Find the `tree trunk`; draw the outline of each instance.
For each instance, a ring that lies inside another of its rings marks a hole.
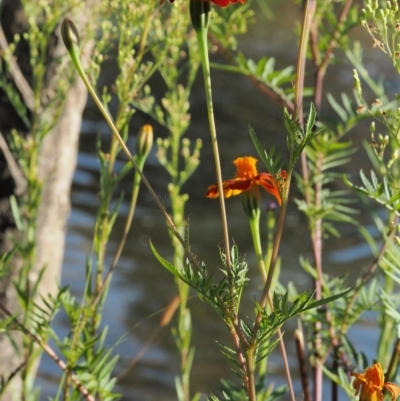
[[[70,207],[70,190],[73,173],[76,165],[78,142],[83,111],[87,98],[87,90],[78,76],[69,91],[59,120],[52,131],[47,134],[41,147],[39,163],[39,174],[43,184],[42,199],[39,210],[36,237],[37,243],[36,262],[30,273],[30,277],[34,283],[41,269],[46,268],[39,286],[39,295],[55,294],[58,290],[65,243],[66,224]],[[19,191],[23,182],[19,182],[12,157],[4,143],[0,148],[0,254],[4,251],[9,250],[12,244],[10,237],[17,235],[12,217],[9,200],[10,195]],[[19,0],[3,0],[4,5],[2,17],[2,25],[9,42],[15,33],[23,33],[27,28],[26,19]],[[6,381],[18,368],[23,366],[23,359],[13,347],[8,337],[4,335],[0,337],[0,376]],[[19,273],[20,263],[17,256],[13,262],[13,269],[9,276],[0,281],[0,302],[14,313],[19,311],[16,291],[12,283],[12,276]],[[4,93],[0,93],[0,132],[6,134],[13,128],[19,131],[26,129],[14,111]],[[24,91],[17,82],[19,72],[29,82],[29,63],[27,59],[28,49],[22,47],[17,59],[16,76],[11,75],[22,96]],[[15,373],[10,385],[1,397],[2,401],[21,400],[21,376]],[[60,56],[69,58],[61,39],[59,26],[54,34],[54,42],[49,48],[48,61]],[[52,70],[45,84],[45,93],[56,93],[57,79],[57,70]],[[85,47],[82,51],[82,64],[86,65],[94,45],[94,40],[86,42]],[[90,13],[81,12],[74,15],[74,21],[79,28],[84,26]],[[13,340],[18,347],[21,343],[22,336],[17,332],[12,332]],[[96,0],[86,0],[86,7],[93,5]]]

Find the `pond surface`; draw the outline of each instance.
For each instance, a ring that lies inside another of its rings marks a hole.
[[[102,321],[109,327],[107,342],[120,357],[117,367],[118,373],[138,354],[157,327],[161,313],[176,293],[173,278],[155,259],[149,248],[150,238],[162,255],[168,258],[172,252],[165,223],[148,193],[144,189],[140,195],[133,227],[112,282]],[[216,118],[224,177],[230,177],[234,170],[231,161],[240,155],[257,155],[247,132],[250,125],[266,145],[274,144],[284,151],[285,133],[281,108],[265,97],[245,78],[212,71]],[[83,290],[86,258],[91,254],[93,229],[98,205],[98,163],[95,151],[95,142],[99,133],[109,136],[109,130],[89,102],[83,123],[78,164],[73,183],[71,215],[69,221],[62,284],[69,284],[78,298]],[[199,137],[203,140],[202,163],[185,189],[190,196],[185,215],[190,217],[191,240],[194,251],[216,270],[219,264],[218,247],[222,242],[218,202],[205,199],[204,194],[208,185],[215,182],[202,85],[200,75],[193,95],[191,113],[194,120],[186,136],[192,139]],[[170,327],[162,330],[130,373],[117,385],[117,391],[124,395],[123,399],[136,401],[175,400],[174,378],[179,373],[179,360]],[[213,310],[194,296],[189,301],[194,326],[192,343],[196,348],[195,360],[192,372],[192,390],[206,393],[219,391],[220,378],[234,380],[234,376],[216,341],[230,343],[228,332]],[[277,68],[295,63],[297,41],[293,28],[299,19],[299,10],[290,2],[268,1],[276,19],[253,26],[245,37],[240,39],[240,44],[247,54],[256,59],[264,55],[275,57]],[[282,280],[285,284],[290,280],[303,289],[312,287],[309,279],[302,270],[298,261],[299,255],[310,256],[307,223],[292,200],[288,213],[281,252],[283,269]],[[371,256],[368,246],[363,245],[362,239],[352,227],[345,227],[341,239],[330,238],[325,245],[324,267],[335,274],[349,273],[349,285]],[[251,283],[246,290],[243,308],[251,313],[254,297],[259,297],[259,278],[252,251],[249,228],[239,197],[227,200],[230,235],[238,245],[240,252],[249,257]],[[342,91],[352,93],[352,66],[348,63],[329,69],[326,90],[336,95]],[[167,200],[166,175],[152,153],[145,168],[146,175],[160,197]],[[41,369],[42,399],[54,393],[57,380],[53,363],[44,357]],[[369,330],[363,329],[362,346],[364,352],[374,354],[378,334],[371,322],[365,322]],[[285,383],[279,354],[273,354],[270,364],[270,381],[277,386]],[[371,52],[368,56],[368,67],[382,73],[391,66],[380,52]],[[108,251],[109,262],[117,246],[127,207],[124,202]],[[293,327],[287,327],[286,338],[292,366],[296,366],[292,337]],[[356,143],[369,138],[368,128],[351,134]],[[364,160],[361,148],[353,162],[355,177]],[[152,121],[140,115],[131,128],[135,135],[140,124]],[[61,315],[57,321],[57,329],[61,334],[68,329]],[[121,186],[129,192],[131,176]],[[265,205],[273,199],[263,196]],[[300,387],[296,384],[297,396],[301,396]],[[332,113],[326,105],[322,113]],[[366,38],[359,29],[355,35]],[[155,130],[155,137],[166,133]]]

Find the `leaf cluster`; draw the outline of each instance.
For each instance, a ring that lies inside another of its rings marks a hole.
[[[383,177],[381,181],[378,178],[374,171],[371,171],[369,179],[362,170],[361,171],[360,176],[363,186],[355,185],[350,182],[346,177],[345,179],[346,183],[352,188],[357,191],[365,195],[379,203],[385,206],[387,209],[392,211],[399,215],[400,203],[399,201],[400,197],[399,189],[396,183],[391,181],[389,177]]]
[[[112,375],[115,366],[118,360],[118,355],[113,355],[113,345],[111,348],[106,342],[108,328],[105,327],[97,333],[93,333],[91,325],[84,325],[81,331],[75,329],[81,327],[81,319],[92,314],[93,312],[90,307],[84,304],[80,305],[69,291],[64,291],[60,296],[61,303],[72,329],[64,338],[60,338],[54,334],[53,340],[60,350],[65,358],[69,370],[64,373],[64,380],[68,380],[68,376],[72,371],[85,387],[92,395],[96,395],[102,400],[106,400],[110,401],[118,398],[121,396],[113,392],[116,380]],[[81,399],[81,393],[75,388],[72,389],[72,399]],[[61,381],[59,393],[54,400],[60,399],[61,393],[64,389]]]
[[[231,276],[228,278],[225,255],[221,250],[220,255],[224,268],[220,269],[223,274],[223,278],[214,284],[213,275],[208,272],[204,262],[195,262],[187,258],[184,265],[176,266],[170,263],[159,254],[152,243],[149,244],[158,261],[171,273],[176,277],[184,282],[196,291],[200,299],[212,306],[212,307],[225,322],[231,325],[231,318],[237,314],[243,289],[248,280],[247,275],[248,269],[246,261],[240,257],[238,249],[236,245],[233,246],[231,252]]]
[[[287,102],[293,100],[294,96],[292,85],[294,78],[294,67],[290,66],[280,69],[275,69],[275,58],[265,56],[259,59],[257,62],[247,57],[242,53],[238,52],[235,59],[237,66],[241,73],[252,78],[257,82],[266,86],[274,91],[274,93],[279,95],[281,99]]]
[[[346,296],[352,289],[347,289],[343,291],[326,297],[320,300],[315,300],[314,296],[314,292],[307,291],[297,296],[291,301],[290,301],[288,292],[282,295],[275,293],[273,297],[273,311],[272,313],[265,309],[261,309],[258,306],[258,310],[261,314],[262,318],[260,322],[260,329],[257,340],[261,344],[266,340],[270,340],[276,332],[285,322],[294,317],[312,310],[315,312],[322,307]],[[261,354],[258,360],[260,360],[269,354],[261,352]],[[251,328],[249,326],[246,331],[250,333]]]

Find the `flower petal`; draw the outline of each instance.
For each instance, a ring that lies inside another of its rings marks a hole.
[[[218,186],[216,184],[212,184],[214,185],[211,185],[207,188],[206,197],[211,199],[218,198],[219,194],[218,190]]]
[[[225,7],[231,3],[234,4],[240,1],[243,5],[245,2],[245,0],[210,0],[214,3],[219,6],[224,7]]]
[[[228,198],[232,196],[238,195],[244,191],[246,191],[250,189],[253,183],[253,179],[233,179],[229,180],[223,181],[223,186],[224,198]],[[219,196],[218,187],[216,184],[213,184],[208,187],[206,194],[206,198],[216,198]]]
[[[243,179],[252,178],[256,177],[258,173],[256,165],[257,163],[257,159],[251,156],[245,156],[243,157],[239,157],[234,160],[233,163],[236,167],[236,178],[241,178]]]
[[[212,0],[212,2],[219,6],[223,7],[227,6],[230,2],[230,0]]]
[[[352,384],[356,392],[355,395],[357,396],[360,390],[360,389],[365,383],[364,375],[351,372],[350,374],[351,376],[355,376],[355,379]]]
[[[381,366],[379,362],[373,365],[365,370],[365,376],[366,380],[370,385],[374,385],[382,389],[384,382],[384,374]]]
[[[391,394],[392,397],[392,401],[394,401],[400,394],[400,387],[394,383],[390,382],[386,382],[383,387],[387,389]]]
[[[370,367],[365,370],[363,374],[360,374],[351,372],[351,376],[355,377],[353,384],[353,386],[356,391],[356,395],[360,393],[359,401],[383,401],[383,394],[382,392],[385,387],[391,394],[393,401],[400,395],[400,387],[393,383],[384,383],[385,377],[380,363],[376,363]]]
[[[264,189],[275,197],[279,205],[281,205],[282,201],[276,182],[272,175],[268,173],[259,173],[255,178],[255,182],[259,185],[261,185]]]

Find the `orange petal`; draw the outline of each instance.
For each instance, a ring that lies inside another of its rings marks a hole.
[[[355,380],[354,380],[352,385],[356,392],[355,394],[356,396],[359,394],[360,390],[363,386],[367,386],[367,384],[365,380],[364,374],[360,374],[352,372],[351,371],[350,375],[355,377]]]
[[[365,370],[365,378],[367,382],[371,385],[374,385],[378,387],[383,388],[382,387],[384,383],[384,374],[381,366],[379,362],[378,362]]]
[[[249,178],[250,179],[234,179],[228,180],[223,182],[224,196],[225,198],[229,198],[231,196],[235,196],[240,194],[241,193],[250,189],[253,183],[253,179]]]
[[[206,197],[209,198],[213,199],[219,197],[218,186],[214,184],[209,186],[206,193]]]
[[[211,1],[217,5],[222,7],[226,7],[227,5],[232,3],[233,4],[237,3],[239,1],[243,4],[245,3],[245,0],[211,0]]]
[[[282,202],[281,197],[274,178],[273,178],[271,174],[267,173],[260,173],[256,178],[256,180],[257,184],[262,186],[264,189],[275,197],[280,206]]]
[[[388,382],[384,384],[384,387],[390,392],[392,397],[392,401],[394,401],[400,394],[400,387],[394,383],[390,382]]]
[[[238,195],[244,191],[246,191],[250,189],[253,183],[253,179],[230,179],[232,180],[227,180],[223,182],[223,187],[224,197],[227,198]],[[219,195],[218,188],[216,184],[214,184],[209,186],[206,193],[206,197],[211,198],[217,198]]]

